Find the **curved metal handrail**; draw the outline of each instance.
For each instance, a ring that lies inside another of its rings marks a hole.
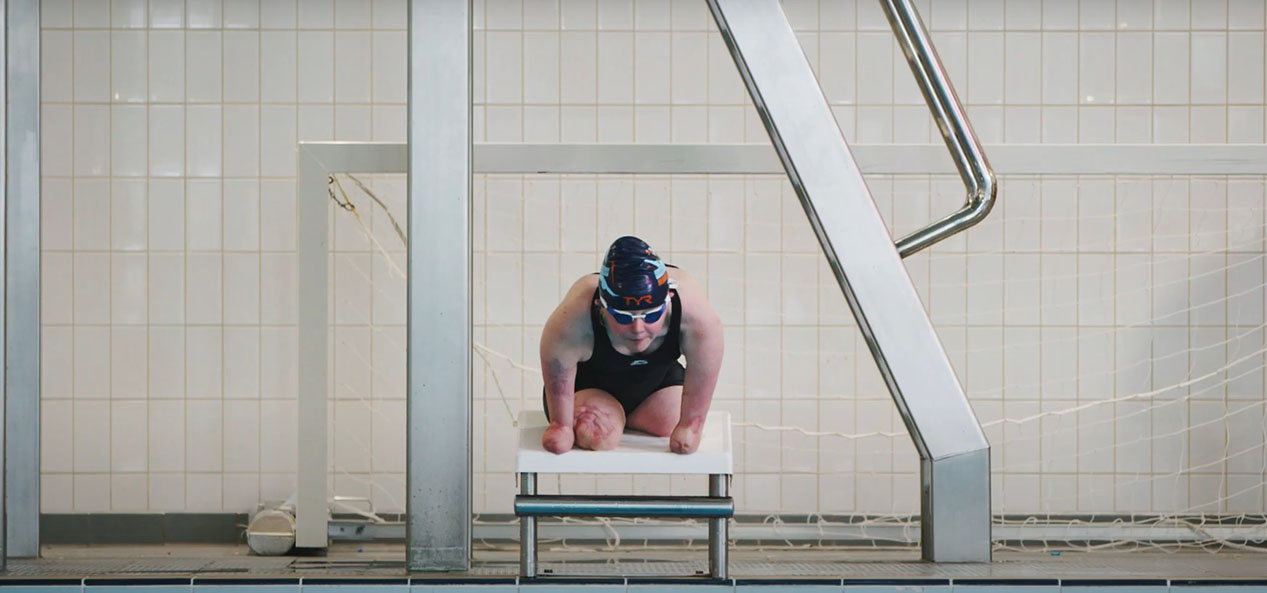
[[[996,179],[930,40],[912,0],[880,0],[893,30],[929,107],[932,112],[967,190],[966,203],[961,209],[944,218],[906,236],[896,242],[899,253],[903,258],[936,243],[983,220],[993,207],[997,191]]]

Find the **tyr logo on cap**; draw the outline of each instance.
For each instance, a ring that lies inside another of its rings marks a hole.
[[[622,297],[625,302],[625,306],[633,308],[637,308],[637,306],[644,303],[649,306],[652,304],[652,295],[643,295],[638,297],[626,296]]]

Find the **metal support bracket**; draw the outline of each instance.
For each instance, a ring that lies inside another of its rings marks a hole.
[[[921,527],[924,559],[942,562],[990,560],[990,521],[988,444],[865,182],[778,0],[707,0],[714,17],[782,163],[923,462]]]

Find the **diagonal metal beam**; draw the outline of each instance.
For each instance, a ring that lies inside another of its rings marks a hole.
[[[925,559],[942,562],[990,560],[989,448],[987,442],[919,298],[854,159],[778,0],[707,0],[714,17],[800,201],[922,459],[922,552]]]

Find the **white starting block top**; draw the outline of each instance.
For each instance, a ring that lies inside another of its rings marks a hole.
[[[519,421],[520,440],[516,466],[517,473],[593,474],[733,474],[733,460],[730,416],[728,412],[712,411],[707,416],[699,448],[692,454],[677,454],[669,451],[669,438],[629,432],[624,433],[616,450],[594,451],[575,449],[562,454],[551,453],[542,447],[542,437],[548,424],[543,411],[533,410],[520,412]]]

